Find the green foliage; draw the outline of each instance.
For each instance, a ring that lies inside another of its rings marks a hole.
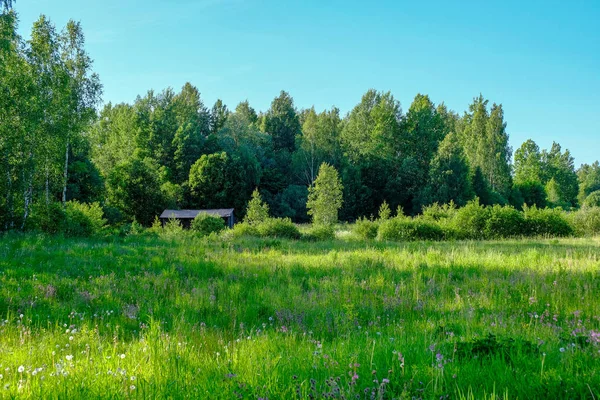
[[[525,221],[524,232],[530,236],[555,237],[564,237],[573,235],[574,231],[569,222],[566,216],[566,213],[560,209],[540,208],[533,206],[524,208],[524,215]]]
[[[301,234],[296,225],[288,218],[270,218],[256,225],[257,232],[260,237],[295,239],[300,239]]]
[[[530,207],[532,206],[543,207],[547,207],[547,197],[546,190],[542,184],[538,182],[528,181],[529,182],[515,183],[515,187],[519,192],[524,204]]]
[[[600,189],[589,194],[585,199],[582,204],[583,207],[600,207]]]
[[[568,213],[569,221],[577,236],[595,236],[600,234],[600,206],[585,206],[574,212]]]
[[[234,238],[249,237],[259,237],[258,229],[256,225],[252,225],[246,222],[241,222],[243,223],[238,223],[234,225],[233,229],[231,230],[231,234]]]
[[[263,132],[270,134],[273,141],[274,150],[288,150],[291,154],[295,149],[295,137],[301,133],[301,126],[294,106],[292,97],[286,91],[281,91],[280,96],[274,99],[268,112],[266,113],[264,121]]]
[[[107,221],[103,218],[103,211],[99,204],[97,203],[88,204],[75,201],[70,201],[66,203],[64,232],[66,236],[77,237],[86,237],[100,233]]]
[[[452,226],[459,238],[464,239],[476,239],[474,240],[485,238],[487,221],[490,219],[490,209],[481,204],[480,204],[478,199],[475,200],[471,201],[464,207],[458,209],[455,214],[452,220]]]
[[[525,235],[525,219],[522,213],[511,206],[505,206],[495,205],[489,208],[489,213],[485,225],[485,229],[483,237],[488,238],[509,238]]]
[[[199,213],[193,220],[191,225],[191,229],[202,236],[207,236],[213,233],[218,233],[222,231],[226,228],[224,220],[218,216],[213,216],[206,213]]]
[[[354,224],[352,228],[352,233],[359,238],[365,240],[372,240],[377,237],[379,225],[379,221],[375,221],[362,217],[357,220]]]
[[[463,151],[455,134],[449,133],[444,139],[431,163],[429,174],[428,185],[425,190],[423,203],[426,205],[434,203],[447,204],[452,202],[460,206],[464,205],[475,196],[472,185],[469,166]],[[484,179],[481,174],[480,179]],[[484,186],[485,190],[487,190],[487,186]]]
[[[114,168],[107,180],[108,203],[112,206],[116,207],[120,210],[131,220],[135,219],[146,226],[150,225],[155,216],[160,214],[165,209],[165,200],[161,190],[161,186],[159,168],[155,161],[149,158],[135,158]]]
[[[381,205],[379,209],[378,215],[378,219],[381,221],[387,220],[391,218],[391,210],[387,202],[385,200]]]
[[[323,162],[319,170],[319,173],[315,181],[314,186],[309,187],[309,194],[307,204],[308,214],[312,216],[313,223],[317,225],[331,225],[338,222],[338,212],[342,205],[342,195],[343,187],[339,178],[337,170],[333,167]]]
[[[31,217],[28,219],[26,228],[29,230],[36,230],[47,233],[54,234],[63,233],[65,228],[66,213],[62,204],[55,202],[51,202],[47,204],[44,202],[38,202],[32,206]]]
[[[302,235],[303,239],[311,241],[324,241],[331,240],[335,239],[335,227],[330,225],[313,225],[307,232]]]
[[[423,219],[434,221],[450,220],[454,217],[457,211],[456,203],[451,202],[450,203],[441,205],[437,203],[427,206],[423,209],[422,216]]]
[[[169,220],[165,223],[160,232],[160,235],[165,238],[179,238],[183,236],[185,232],[181,223],[178,219],[174,218],[169,218]],[[156,229],[153,224],[152,230]]]
[[[253,193],[252,192],[252,197],[248,204],[244,221],[245,222],[251,225],[255,225],[261,223],[265,221],[269,218],[269,206],[263,201],[258,189],[255,189]]]
[[[380,223],[378,231],[378,239],[386,241],[404,241],[427,240],[437,241],[442,240],[446,237],[444,230],[436,223],[422,219],[400,218],[396,217]]]

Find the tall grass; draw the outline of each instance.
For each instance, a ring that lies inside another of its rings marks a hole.
[[[0,397],[39,398],[257,398],[282,399],[309,398],[525,398],[600,398],[600,286],[599,271],[600,239],[571,239],[485,242],[416,242],[401,244],[355,241],[328,241],[318,242],[239,238],[235,239],[198,238],[191,235],[94,239],[67,239],[46,236],[18,235],[0,237]]]

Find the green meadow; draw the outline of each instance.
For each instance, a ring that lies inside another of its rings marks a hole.
[[[41,235],[7,235],[0,238],[0,398],[65,398],[335,399],[600,399],[600,239],[578,239],[391,243],[342,239],[314,242],[267,239],[130,236],[122,238],[70,239]]]

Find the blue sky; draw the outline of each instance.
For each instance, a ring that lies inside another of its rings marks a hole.
[[[220,97],[232,110],[238,102],[247,99],[256,110],[265,110],[281,89],[289,91],[299,108],[313,106],[320,110],[335,105],[345,114],[357,103],[368,88],[391,91],[407,111],[416,93],[428,94],[436,104],[442,102],[462,114],[474,97],[481,93],[492,102],[503,103],[512,147],[516,149],[525,139],[532,138],[543,148],[548,148],[553,140],[570,149],[577,165],[600,159],[600,1],[436,1],[370,1],[184,0],[108,0],[91,2],[78,0],[17,0],[22,35],[26,38],[34,20],[44,13],[60,28],[70,19],[81,21],[87,37],[87,47],[104,86],[104,102],[131,102],[149,89],[180,88],[187,80],[198,87],[207,107]]]

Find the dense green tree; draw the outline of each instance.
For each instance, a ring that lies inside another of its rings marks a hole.
[[[542,160],[545,170],[544,172],[545,178],[543,182],[546,186],[553,180],[555,182],[551,185],[552,193],[548,190],[548,185],[546,189],[549,195],[552,194],[554,200],[550,199],[550,203],[559,205],[563,207],[575,207],[577,204],[577,198],[579,190],[579,184],[577,175],[574,165],[574,160],[568,149],[563,152],[559,143],[553,142],[551,149],[542,153]]]
[[[529,139],[521,145],[521,147],[515,151],[514,158],[514,182],[518,184],[529,182],[537,182],[542,183],[544,180],[544,169],[542,159],[542,155],[538,146],[533,140]]]
[[[134,155],[131,159],[114,167],[107,178],[107,201],[109,205],[117,208],[131,220],[135,220],[147,226],[164,210],[165,202],[160,187],[161,185],[159,167],[155,161],[149,158],[144,158]]]
[[[341,165],[342,157],[339,139],[341,128],[341,120],[339,116],[339,110],[335,108],[329,111],[324,111],[318,115],[313,108],[304,111],[302,135],[297,137],[296,151],[293,156],[294,166],[296,174],[301,182],[307,186],[311,186],[316,178],[319,166],[324,162],[337,166]]]
[[[291,154],[295,149],[295,137],[301,133],[301,126],[294,106],[292,97],[286,91],[281,91],[280,95],[274,99],[269,110],[266,114],[263,123],[263,131],[272,136],[274,150],[288,150]]]
[[[590,165],[588,164],[583,164],[577,172],[579,183],[579,193],[578,198],[580,203],[583,204],[590,195],[594,192],[600,190],[600,163],[597,161]]]
[[[218,99],[213,106],[211,110],[210,117],[210,131],[215,133],[219,131],[224,125],[230,113],[226,105],[222,101],[221,99]]]
[[[172,171],[174,176],[174,181],[179,184],[185,182],[188,176],[192,164],[199,158],[202,153],[203,145],[205,139],[208,135],[212,121],[202,102],[198,89],[187,82],[178,94],[173,99],[173,110],[177,124],[177,129],[172,141],[173,157]]]
[[[469,165],[463,153],[463,150],[455,134],[451,133],[445,137],[431,163],[429,174],[428,184],[425,191],[425,200],[424,205],[436,203],[443,204],[449,204],[451,201],[460,206],[464,205],[473,198],[474,194],[471,184]]]
[[[338,222],[338,212],[342,205],[343,199],[342,195],[343,189],[337,170],[333,167],[323,162],[319,170],[319,173],[315,181],[313,186],[309,187],[309,191],[307,204],[308,214],[312,216],[313,223],[317,225],[331,225]]]
[[[512,151],[508,143],[508,138],[502,105],[493,104],[488,111],[488,102],[480,94],[469,107],[469,112],[465,114],[458,125],[458,129],[465,153],[472,169],[478,167],[492,190],[503,196],[507,196],[510,192],[512,185],[510,161]]]
[[[193,164],[190,171],[189,180],[189,185],[193,194],[196,206],[200,208],[226,208],[231,205],[232,200],[229,196],[229,189],[231,182],[229,182],[227,174],[227,169],[229,158],[225,152],[203,155]]]
[[[250,106],[248,100],[241,102],[236,106],[235,113],[239,115],[244,117],[251,124],[256,124],[258,119],[258,117],[256,111]]]

